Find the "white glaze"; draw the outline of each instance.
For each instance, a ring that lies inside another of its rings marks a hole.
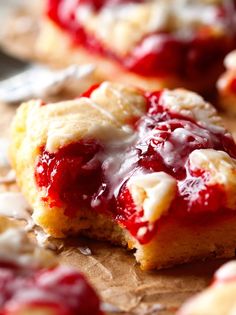
[[[165,164],[169,166],[177,169],[183,166],[184,162],[185,155],[186,145],[188,148],[187,141],[188,137],[191,137],[191,145],[195,147],[200,143],[207,140],[210,144],[212,136],[208,130],[199,127],[194,124],[183,122],[183,127],[177,128],[169,134],[168,139],[166,139],[166,132],[162,130],[156,129],[151,130],[145,134],[145,128],[144,131],[141,130],[140,138],[142,139],[142,143],[149,143],[151,139],[156,140],[161,144],[158,148],[158,151],[162,158]],[[171,126],[168,121],[158,123],[159,127],[163,126],[169,130],[171,130]],[[142,145],[138,146],[142,151]]]
[[[139,118],[145,111],[146,101],[141,92],[133,88],[127,87],[116,83],[104,82],[91,94],[90,98],[83,97],[75,100],[41,106],[40,102],[34,101],[24,105],[28,106],[27,129],[26,136],[32,144],[36,147],[44,146],[46,143],[46,150],[51,153],[55,152],[61,147],[81,139],[87,138],[101,140],[106,146],[106,142],[111,142],[111,138],[123,141],[131,134],[131,128],[127,125],[126,121],[134,116]]]
[[[209,149],[203,149],[199,150],[195,150],[190,154],[189,158],[190,170],[203,170],[209,174],[207,184],[212,185],[219,184],[223,186],[226,194],[225,197],[225,203],[228,209],[235,210],[236,206],[236,197],[235,193],[236,189],[236,178],[235,174],[236,170],[236,160],[230,157],[226,152]]]
[[[172,111],[172,112],[186,116],[194,120],[200,124],[209,128],[213,128],[216,130],[224,132],[225,131],[222,125],[222,119],[218,116],[216,111],[214,107],[210,104],[204,101],[204,99],[199,95],[193,92],[182,89],[169,90],[165,89],[161,95],[160,99],[160,103],[166,108]]]
[[[144,210],[144,219],[150,222],[154,222],[167,212],[173,199],[176,196],[177,186],[176,180],[171,176],[163,172],[155,172],[148,174],[142,174],[131,177],[127,184],[127,188],[128,188],[132,196],[134,202],[136,206],[137,210]]]
[[[226,185],[229,184],[236,187],[236,179],[235,175],[236,167],[236,160],[230,157],[226,152],[209,149],[201,149],[199,150],[195,150],[190,154],[189,158],[190,166],[192,170],[197,169],[205,170],[209,172],[211,176],[209,183],[213,184],[217,183]]]
[[[86,256],[88,256],[92,255],[92,252],[90,248],[88,247],[82,246],[78,246],[78,251],[79,249],[80,253]]]

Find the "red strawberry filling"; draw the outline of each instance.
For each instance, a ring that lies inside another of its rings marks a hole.
[[[144,1],[142,0],[78,0],[77,3],[77,4],[82,5],[86,5],[90,6],[95,10],[100,10],[104,7],[108,5],[113,5],[129,3],[140,3]]]
[[[30,267],[25,268],[18,266],[13,266],[0,263],[0,315],[11,315],[18,314],[28,308],[46,308],[50,310],[50,314],[61,315],[100,315],[102,314],[99,307],[99,300],[95,292],[80,273],[70,268],[64,267],[58,267],[50,269],[44,269],[40,270],[29,268]]]
[[[169,76],[180,76],[184,79],[202,79],[202,74],[211,71],[222,72],[223,68],[222,64],[224,56],[236,46],[235,35],[233,31],[233,26],[232,11],[222,5],[216,8],[215,18],[216,22],[221,22],[229,25],[229,29],[226,34],[217,34],[208,27],[204,27],[190,36],[181,36],[177,33],[164,31],[149,34],[142,39],[136,46],[136,47],[125,56],[121,57],[109,48],[104,46],[95,34],[88,34],[76,17],[76,12],[83,6],[88,6],[97,12],[107,6],[126,3],[140,3],[144,0],[108,0],[104,1],[98,0],[79,0],[75,1],[63,0],[48,0],[47,11],[47,16],[61,28],[69,34],[74,44],[85,47],[92,53],[101,55],[114,60],[123,67],[131,71],[144,76],[158,77]]]
[[[84,139],[76,143],[72,143],[59,149],[56,153],[48,153],[45,148],[41,148],[41,152],[36,166],[35,177],[39,188],[44,188],[45,194],[44,200],[48,202],[51,207],[63,207],[67,216],[74,217],[79,209],[88,209],[109,215],[126,228],[142,243],[147,243],[152,239],[162,218],[153,223],[143,220],[143,210],[138,212],[126,184],[129,179],[136,174],[144,174],[163,171],[175,178],[177,182],[177,194],[170,207],[169,212],[180,218],[192,220],[193,216],[205,218],[226,209],[224,189],[219,185],[208,185],[208,173],[199,170],[191,170],[188,161],[190,153],[197,149],[213,149],[227,152],[232,157],[236,158],[236,146],[230,135],[209,126],[202,126],[189,118],[172,112],[163,105],[160,100],[161,92],[145,94],[148,109],[146,114],[131,126],[135,130],[136,138],[131,144],[123,145],[115,152],[119,157],[118,162],[111,164],[111,152],[107,146],[93,139]]]
[[[229,86],[229,88],[230,92],[236,95],[236,78],[233,78],[230,83]]]

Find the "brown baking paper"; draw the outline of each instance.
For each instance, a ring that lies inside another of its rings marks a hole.
[[[103,301],[110,304],[104,306],[110,313],[139,314],[147,315],[152,314],[167,315],[174,314],[178,308],[186,299],[204,288],[209,282],[213,273],[223,262],[222,260],[190,264],[166,270],[147,272],[142,271],[135,261],[133,254],[121,248],[113,246],[107,243],[77,238],[73,239],[52,241],[52,244],[56,244],[57,249],[57,253],[61,262],[77,268],[86,274],[88,278],[95,287],[100,295]],[[29,21],[33,25],[29,29],[19,33],[17,26],[22,18],[27,18],[20,13],[17,18],[12,21],[10,31],[6,30],[5,34],[2,38],[2,43],[6,50],[18,56],[28,58],[35,60],[33,45],[37,31],[37,24],[32,17],[28,17]],[[11,106],[4,104],[0,104],[0,138],[8,136],[8,131],[9,123],[15,111],[16,107]],[[225,119],[227,127],[233,131],[236,138],[236,119]],[[15,184],[4,185],[0,184],[0,192],[7,190],[15,190],[17,189]]]
[[[134,257],[124,249],[118,248],[103,242],[67,240],[59,256],[62,262],[78,268],[85,273],[97,289],[103,300],[130,314],[156,314],[165,315],[174,314],[183,301],[190,296],[199,291],[207,285],[214,271],[222,262],[213,262],[190,264],[166,270],[147,272],[142,271],[135,261]],[[91,251],[91,255],[85,255],[81,253],[81,245],[82,249],[89,248]]]

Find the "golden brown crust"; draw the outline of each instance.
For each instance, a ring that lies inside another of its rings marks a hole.
[[[128,54],[145,38],[149,35],[165,31],[181,34],[182,30],[185,34],[197,32],[205,27],[210,28],[211,32],[220,35],[225,33],[227,28],[226,24],[219,20],[215,20],[216,9],[215,5],[222,4],[218,0],[204,1],[159,0],[150,0],[136,3],[114,3],[111,6],[107,5],[99,10],[93,10],[91,6],[81,5],[79,10],[77,10],[76,18],[88,34],[95,34],[97,38],[102,45],[119,56]]]
[[[217,222],[213,222],[210,224],[187,224],[180,220],[169,216],[165,223],[158,231],[157,235],[149,244],[142,246],[136,243],[132,248],[138,248],[135,255],[137,260],[145,270],[166,268],[193,261],[201,261],[212,258],[227,258],[234,257],[236,245],[235,241],[236,233],[236,219],[230,217]]]
[[[171,77],[169,76],[160,78],[150,77],[145,77],[128,71],[122,68],[117,62],[92,54],[88,51],[80,47],[79,48],[72,45],[69,37],[51,21],[45,18],[44,19],[41,26],[41,29],[37,44],[36,50],[39,56],[52,63],[62,67],[71,64],[80,64],[91,63],[97,65],[97,70],[94,77],[95,81],[100,82],[104,80],[109,80],[123,83],[124,84],[130,84],[149,90],[157,90],[164,87],[171,88],[181,87],[198,92],[208,92],[214,86],[219,74],[219,69],[215,69],[204,74],[197,82],[192,80],[184,80],[179,77]]]

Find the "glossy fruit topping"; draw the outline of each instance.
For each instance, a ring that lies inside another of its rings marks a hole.
[[[47,312],[53,315],[101,315],[99,308],[99,300],[95,292],[80,273],[68,267],[58,267],[50,269],[35,270],[28,267],[26,268],[8,265],[0,265],[0,314],[2,315],[27,314],[27,308],[38,313],[36,314]]]
[[[236,78],[234,78],[230,81],[229,86],[229,88],[230,92],[236,95]]]
[[[221,185],[209,183],[209,175],[205,170],[191,169],[189,162],[189,156],[194,150],[205,149],[212,149],[226,152],[232,157],[236,158],[236,146],[231,136],[221,129],[203,125],[186,116],[171,111],[162,104],[161,96],[163,92],[145,93],[148,109],[146,114],[130,126],[135,131],[135,139],[122,146],[114,154],[105,143],[101,143],[95,139],[84,139],[61,148],[57,152],[49,153],[43,146],[36,167],[35,176],[38,186],[44,190],[44,200],[48,202],[51,207],[62,207],[67,216],[74,217],[79,209],[90,209],[111,216],[130,231],[141,243],[148,243],[156,232],[159,219],[154,222],[150,222],[143,217],[143,209],[138,210],[127,186],[128,180],[137,174],[147,174],[155,172],[164,172],[175,178],[177,185],[177,192],[168,212],[184,218],[190,218],[195,215],[200,216],[207,214],[215,213],[227,208],[226,204],[225,191]]]
[[[107,6],[128,3],[142,3],[144,0],[108,0],[104,1],[98,0],[79,0],[75,1],[63,0],[48,0],[47,11],[48,17],[69,34],[74,44],[85,47],[92,53],[98,54],[114,60],[123,67],[131,71],[144,76],[158,77],[173,76],[181,76],[182,79],[195,79],[202,80],[203,73],[206,74],[210,71],[219,73],[223,71],[223,57],[236,46],[235,34],[232,31],[232,10],[228,10],[223,6],[216,7],[216,14],[215,19],[219,22],[229,26],[230,29],[224,34],[216,31],[206,25],[190,35],[186,36],[185,30],[181,36],[179,32],[172,32],[163,30],[148,34],[138,42],[134,48],[125,55],[121,56],[101,42],[94,33],[88,33],[76,17],[77,11],[86,6],[96,11],[103,9]]]
[[[145,1],[143,0],[78,0],[78,5],[85,5],[90,6],[94,9],[96,10],[100,10],[105,7],[109,5],[109,6],[122,4],[135,3],[141,3]]]

